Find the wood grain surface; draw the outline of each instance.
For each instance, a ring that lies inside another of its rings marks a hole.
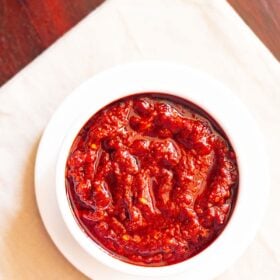
[[[42,1],[36,0],[0,0],[0,86],[3,84],[20,70],[86,15],[106,0],[73,0],[69,1],[61,0],[46,0]],[[280,60],[280,0],[228,0],[228,1],[273,53],[278,60]]]
[[[227,0],[243,19],[270,50],[280,62],[280,0]]]
[[[38,55],[58,38],[78,22],[86,15],[104,1],[104,0],[25,0],[0,0],[0,86],[15,74]]]

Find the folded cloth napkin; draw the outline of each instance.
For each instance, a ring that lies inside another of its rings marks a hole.
[[[217,279],[275,279],[280,277],[280,220],[278,216],[280,209],[278,201],[280,196],[279,150],[280,136],[280,68],[279,64],[225,1],[215,0],[108,0],[2,87],[0,91],[0,256],[0,279],[84,279],[83,275],[70,265],[56,248],[47,234],[41,221],[36,205],[34,191],[34,161],[40,137],[51,115],[64,98],[78,85],[96,73],[111,66],[121,63],[145,59],[152,59],[176,61],[204,71],[225,83],[246,105],[258,123],[265,137],[270,163],[272,182],[269,206],[262,226],[254,242],[243,256],[226,272]]]

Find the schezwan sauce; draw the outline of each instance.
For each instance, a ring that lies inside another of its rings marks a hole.
[[[133,95],[114,102],[98,112],[86,123],[77,136],[71,148],[66,167],[66,185],[68,197],[75,216],[83,230],[98,244],[115,257],[130,263],[146,266],[162,266],[180,262],[194,256],[209,245],[221,232],[227,224],[236,200],[238,185],[238,172],[235,154],[225,134],[215,121],[200,108],[182,99],[168,95],[155,93]]]

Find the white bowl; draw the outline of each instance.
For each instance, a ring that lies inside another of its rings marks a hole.
[[[94,258],[106,265],[121,272],[144,277],[155,277],[173,275],[184,273],[187,279],[209,279],[221,273],[235,261],[244,251],[253,239],[264,212],[268,194],[269,180],[266,156],[264,151],[263,142],[253,119],[239,100],[225,87],[218,82],[201,73],[182,65],[160,62],[143,62],[118,66],[95,76],[87,81],[72,94],[80,95],[80,101],[70,110],[79,110],[81,113],[75,122],[68,128],[68,132],[62,144],[57,163],[56,172],[56,187],[58,204],[64,221],[72,235],[82,248]],[[65,167],[70,148],[76,136],[88,119],[104,106],[120,98],[136,93],[145,93],[148,92],[160,92],[172,94],[183,98],[196,104],[210,114],[216,120],[226,133],[236,153],[239,171],[239,185],[237,201],[231,217],[224,230],[214,242],[197,255],[185,261],[172,265],[160,267],[146,267],[129,264],[111,256],[91,239],[82,229],[73,215],[66,192],[65,183]]]

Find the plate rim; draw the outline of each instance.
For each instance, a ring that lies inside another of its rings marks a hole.
[[[205,80],[221,88],[221,90],[227,92],[231,92],[219,82],[205,74],[199,71],[193,69],[185,65],[176,63],[164,62],[145,61],[145,62],[132,63],[121,65],[119,65],[104,71],[94,76],[83,83],[66,98],[61,105],[57,108],[55,112],[51,118],[41,138],[37,153],[35,167],[35,187],[36,199],[40,214],[42,218],[44,225],[48,232],[48,233],[58,249],[72,264],[82,272],[91,278],[92,276],[90,272],[90,276],[83,268],[79,267],[75,264],[75,260],[70,256],[61,250],[61,245],[56,243],[53,232],[49,229],[50,226],[46,220],[44,212],[45,211],[42,207],[39,190],[40,189],[39,185],[42,184],[40,181],[39,175],[42,162],[42,152],[45,148],[47,140],[52,131],[54,125],[57,121],[61,121],[60,117],[63,110],[67,110],[67,106],[77,98],[78,94],[84,91],[92,81],[98,79],[103,76],[110,75],[116,71],[123,71],[123,69],[131,69],[139,67],[166,67],[170,67],[174,69],[184,69],[192,73],[198,80],[205,81]],[[73,122],[64,129],[67,131],[73,123]],[[251,233],[251,238],[252,240],[256,230],[254,230],[254,233]],[[268,189],[266,195],[264,196],[268,196]],[[257,126],[253,129],[257,130]],[[98,263],[99,266],[103,264]],[[117,272],[111,271],[115,274]],[[243,251],[247,248],[248,244]],[[251,122],[254,122],[253,118]],[[256,224],[254,227],[258,227]],[[224,126],[221,124],[222,128]],[[63,135],[62,140],[65,135]],[[56,158],[58,155],[56,153]],[[220,271],[218,274],[222,273]],[[210,111],[210,115],[212,114]],[[260,142],[263,140],[259,140]]]

